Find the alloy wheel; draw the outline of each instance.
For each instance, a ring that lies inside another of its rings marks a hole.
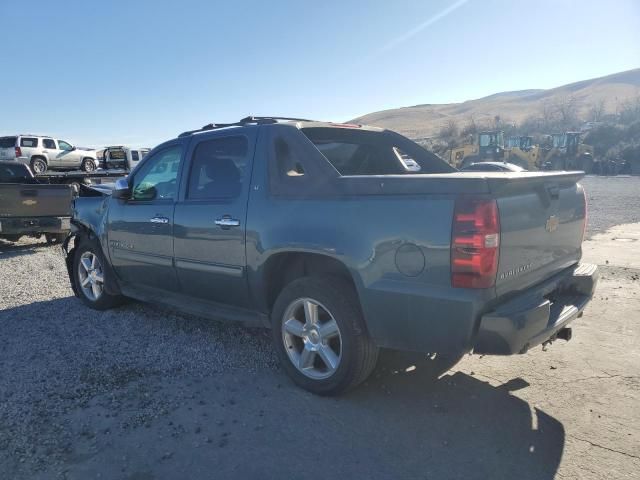
[[[81,289],[86,298],[92,301],[97,301],[102,295],[104,287],[104,278],[103,269],[99,259],[93,252],[87,251],[82,254],[78,266],[78,275]]]
[[[285,349],[290,360],[297,370],[308,377],[317,380],[329,378],[336,372],[342,357],[342,339],[339,327],[335,319],[329,310],[319,302],[310,298],[299,298],[291,303],[285,311],[282,326],[282,337]]]

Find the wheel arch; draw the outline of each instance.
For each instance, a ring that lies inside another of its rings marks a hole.
[[[315,252],[299,251],[282,251],[273,254],[265,261],[261,268],[261,274],[259,279],[261,286],[260,290],[262,294],[257,299],[267,312],[270,313],[278,295],[286,285],[299,278],[306,276],[335,276],[345,279],[353,288],[359,300],[358,290],[360,279],[343,261],[332,256]]]
[[[47,156],[43,154],[39,153],[30,156],[29,161],[30,165],[35,159],[42,159],[47,165],[48,167],[49,163],[49,160]]]
[[[81,245],[85,243],[89,243],[99,250],[104,260],[103,268],[108,269],[107,281],[105,284],[105,291],[112,295],[117,295],[122,294],[115,273],[110,262],[110,258],[105,251],[99,236],[91,226],[72,220],[72,227],[71,232],[63,244],[63,249],[65,253],[65,261],[71,285],[75,295],[79,295],[77,289],[76,278],[73,269],[76,252]]]

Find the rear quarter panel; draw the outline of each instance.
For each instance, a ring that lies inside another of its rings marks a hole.
[[[494,290],[471,291],[450,288],[450,243],[452,215],[455,196],[439,194],[429,195],[368,195],[307,198],[278,197],[270,194],[266,186],[264,163],[257,161],[254,169],[247,216],[247,268],[250,294],[259,310],[268,313],[266,294],[268,280],[265,276],[265,264],[272,255],[284,252],[305,252],[325,255],[341,262],[348,268],[355,283],[369,333],[379,346],[431,352],[459,352],[470,348],[478,312],[494,294]]]

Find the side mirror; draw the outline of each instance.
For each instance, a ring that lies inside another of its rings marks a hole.
[[[114,191],[113,189],[112,196],[113,198],[122,199],[129,199],[131,196],[131,190],[127,178],[121,178],[116,181]]]
[[[77,150],[77,147],[73,146],[71,147],[71,151],[73,151]]]

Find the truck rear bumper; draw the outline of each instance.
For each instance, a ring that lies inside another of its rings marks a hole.
[[[494,310],[482,316],[474,344],[474,353],[505,355],[520,353],[525,353],[528,349],[552,339],[573,320],[579,317],[593,295],[598,277],[598,269],[596,265],[580,264],[557,275],[533,289],[524,293],[501,304]]]
[[[18,234],[23,235],[39,233],[62,233],[70,231],[70,217],[19,217],[17,218],[0,218],[0,236],[5,235],[13,235]]]

